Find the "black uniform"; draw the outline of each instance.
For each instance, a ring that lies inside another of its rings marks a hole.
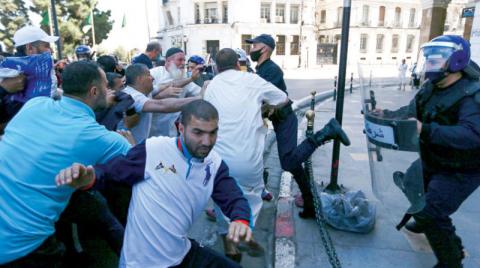
[[[438,267],[461,267],[461,261],[464,257],[460,238],[455,234],[455,230],[450,217],[468,197],[480,184],[480,82],[464,77],[446,89],[439,89],[426,82],[415,98],[416,103],[417,119],[423,123],[420,138],[420,152],[422,157],[426,192],[426,205],[420,213],[414,215],[417,224],[423,228],[431,246],[439,262]]]
[[[291,108],[291,103],[288,106],[276,111],[273,117],[271,118],[276,136],[279,156],[281,165],[283,169],[292,173],[298,185],[303,197],[305,209],[309,209],[313,210],[313,198],[302,163],[315,151],[316,145],[309,139],[305,140],[297,147],[298,120]],[[287,93],[286,86],[283,77],[283,73],[279,66],[269,59],[256,66],[257,74],[265,80],[270,82],[278,88]]]

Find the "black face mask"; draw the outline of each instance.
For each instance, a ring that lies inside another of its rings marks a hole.
[[[251,51],[250,54],[250,58],[251,56],[252,61],[258,61],[262,54],[261,51],[261,49],[256,51]]]

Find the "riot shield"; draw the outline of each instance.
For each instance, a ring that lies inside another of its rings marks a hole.
[[[419,150],[419,137],[417,126],[414,98],[416,92],[410,91],[398,91],[398,85],[393,85],[387,81],[373,82],[370,75],[369,66],[359,65],[359,73],[362,104],[362,113],[364,117],[364,131],[366,138],[371,175],[372,189],[374,194],[386,208],[388,212],[393,214],[394,220],[400,221],[405,214],[413,214],[421,211],[425,205],[424,190],[424,182],[422,166]]]

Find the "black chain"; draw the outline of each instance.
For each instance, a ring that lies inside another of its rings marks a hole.
[[[310,186],[312,192],[317,223],[319,224],[319,227],[321,239],[330,263],[333,268],[341,268],[341,264],[337,254],[330,235],[328,231],[326,221],[323,213],[322,204],[321,200],[318,194],[313,174],[312,161],[310,156],[307,161],[304,162],[304,166]],[[307,129],[306,134],[307,138],[313,136],[313,124],[311,125],[307,125]],[[314,104],[314,100],[312,100],[312,107]]]

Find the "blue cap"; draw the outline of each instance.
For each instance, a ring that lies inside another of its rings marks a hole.
[[[267,34],[262,34],[252,39],[249,39],[245,40],[247,43],[251,44],[258,43],[262,43],[268,46],[273,50],[275,49],[275,42],[272,36]]]
[[[203,58],[197,55],[194,55],[189,58],[188,62],[192,62],[198,65],[199,64],[204,64],[205,62]]]

